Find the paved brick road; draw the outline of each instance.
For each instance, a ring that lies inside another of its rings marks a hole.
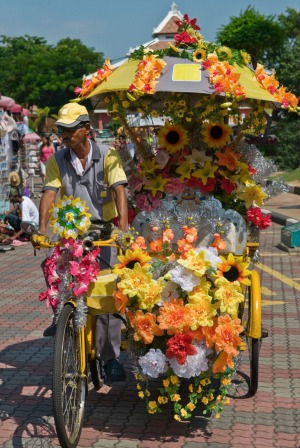
[[[260,360],[260,381],[258,394],[252,398],[245,398],[248,369],[246,356],[231,391],[233,398],[219,420],[204,419],[200,413],[189,423],[177,423],[167,411],[162,415],[148,416],[145,410],[144,403],[137,398],[129,360],[126,355],[122,355],[128,375],[127,381],[114,386],[104,394],[96,392],[91,388],[87,401],[86,419],[79,447],[154,448],[196,448],[200,447],[221,448],[253,447],[300,448],[300,331],[299,327],[300,315],[300,255],[281,251],[275,247],[280,241],[280,225],[274,224],[271,230],[263,232],[261,239],[261,270],[264,305],[263,310],[264,325],[269,331],[269,338],[263,341]],[[0,369],[0,447],[58,447],[52,415],[51,388],[51,372],[52,338],[42,338],[42,331],[50,322],[50,314],[43,303],[39,303],[37,299],[39,292],[45,289],[39,266],[44,254],[40,253],[34,258],[30,244],[16,248],[14,252],[0,253],[0,342],[1,348]]]

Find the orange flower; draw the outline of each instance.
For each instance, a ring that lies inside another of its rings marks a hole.
[[[234,366],[234,364],[232,360],[232,356],[228,355],[225,351],[223,351],[219,353],[218,356],[214,362],[212,368],[212,372],[215,373],[221,373],[225,372],[227,367],[229,368],[233,368]]]
[[[187,242],[191,243],[197,240],[198,236],[197,231],[197,229],[193,227],[183,226],[182,228],[185,234],[185,238]]]
[[[134,250],[139,249],[137,248],[143,249],[147,249],[147,244],[146,246],[144,237],[140,236],[138,236],[135,240],[135,242],[131,244],[131,248]]]
[[[135,312],[129,311],[126,312],[126,316],[128,319],[132,328],[134,329],[134,333],[133,340],[138,341],[142,340],[146,344],[151,344],[155,336],[162,336],[164,332],[158,326],[156,322],[156,316],[148,312],[145,314],[140,309]]]
[[[124,294],[123,294],[122,290],[119,289],[113,293],[113,297],[115,298],[115,305],[116,309],[120,314],[124,314],[125,313],[126,305],[128,301],[128,296]]]
[[[174,237],[174,233],[172,229],[168,228],[163,231],[163,243],[168,242],[170,243],[173,239]]]
[[[187,332],[189,329],[192,315],[190,310],[184,306],[184,303],[182,299],[172,299],[164,303],[164,306],[160,308],[159,313],[160,313],[156,320],[159,322],[159,328],[163,330],[167,330],[168,335],[172,335],[181,332]]]
[[[230,171],[234,171],[237,166],[240,155],[236,154],[231,148],[227,147],[226,147],[224,151],[220,151],[216,152],[216,156],[217,156],[219,160],[218,164],[222,166],[224,166]]]
[[[177,240],[178,252],[181,253],[183,258],[185,258],[188,251],[192,249],[193,247],[194,246],[190,243],[184,238]]]
[[[233,356],[237,356],[239,352],[237,348],[241,344],[241,339],[238,335],[243,331],[243,327],[240,324],[240,319],[231,319],[229,315],[218,316],[218,325],[215,331],[214,337],[216,350],[220,352],[224,350],[228,355]]]
[[[161,252],[162,250],[162,246],[163,242],[161,238],[150,242],[150,248],[152,252]]]

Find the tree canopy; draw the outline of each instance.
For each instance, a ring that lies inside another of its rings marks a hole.
[[[35,36],[9,37],[0,35],[0,64],[2,68],[0,82],[0,92],[4,95],[12,97],[15,101],[25,106],[29,107],[35,104],[40,108],[49,107],[51,111],[56,112],[59,107],[74,97],[74,88],[81,85],[83,75],[90,73],[103,64],[103,54],[88,48],[78,39],[65,38],[59,41],[56,46],[48,45],[44,38]]]

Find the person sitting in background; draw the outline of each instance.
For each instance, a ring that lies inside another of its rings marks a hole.
[[[43,184],[44,184],[46,172],[46,165],[47,161],[51,155],[55,152],[55,148],[53,144],[50,140],[50,137],[43,137],[42,143],[40,147],[40,174]]]
[[[11,242],[19,238],[21,235],[26,236],[25,232],[21,227],[21,221],[29,221],[34,222],[37,226],[39,222],[39,213],[37,208],[32,200],[26,196],[22,196],[19,192],[10,198],[10,200],[12,207],[9,211],[5,212],[5,219],[14,230],[15,232],[14,234],[6,239],[7,243]]]

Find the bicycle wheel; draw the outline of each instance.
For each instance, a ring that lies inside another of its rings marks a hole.
[[[81,330],[76,327],[74,316],[75,312],[74,307],[70,304],[66,304],[63,309],[58,320],[56,334],[54,344],[53,369],[53,403],[55,424],[58,438],[62,448],[76,448],[81,434],[84,416],[85,399],[87,392],[87,384],[86,375],[81,375],[81,365],[85,366],[84,362],[81,358],[80,342]]]
[[[93,384],[95,389],[98,390],[103,386],[104,382],[104,377],[102,365],[101,360],[97,358],[93,359],[92,358],[89,362],[91,377]]]
[[[245,303],[243,313],[244,336],[245,334],[248,349],[250,366],[250,371],[249,394],[254,396],[257,391],[259,378],[259,354],[261,345],[262,337],[261,310],[261,300],[260,281],[258,272],[254,270],[251,277],[251,285],[246,287],[245,294]]]

